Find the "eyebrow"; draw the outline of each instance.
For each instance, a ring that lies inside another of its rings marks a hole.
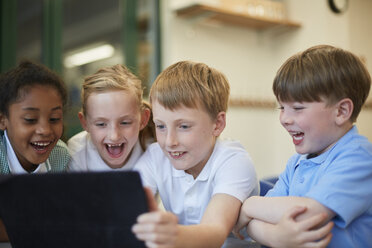
[[[117,120],[130,119],[135,119],[136,117],[135,115],[129,114],[127,115],[119,116],[118,118],[114,118]],[[96,120],[102,120],[100,119],[104,120],[111,119],[103,116],[93,116],[88,114],[86,115],[88,118],[88,115],[91,119]]]
[[[171,121],[177,123],[183,122],[192,123],[194,122],[194,120],[190,120],[184,119],[180,118],[182,119],[176,119]],[[153,119],[153,121],[165,122],[163,120],[157,119]]]
[[[23,108],[23,110],[30,111],[37,111],[41,110],[38,108],[30,107],[27,107]],[[58,106],[51,109],[53,111],[58,110],[62,110],[62,107],[60,106]]]

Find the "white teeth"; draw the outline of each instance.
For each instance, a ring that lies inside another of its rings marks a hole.
[[[178,156],[184,153],[182,152],[171,152],[171,155],[174,156]]]
[[[294,138],[292,139],[299,140],[303,139],[303,133],[301,132],[293,132],[292,131],[291,136]]]
[[[34,145],[41,146],[47,146],[52,142],[33,142],[32,144]]]
[[[122,143],[120,144],[107,144],[107,146],[111,148],[112,147],[119,147],[123,144]]]

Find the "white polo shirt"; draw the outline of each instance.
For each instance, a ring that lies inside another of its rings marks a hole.
[[[98,152],[94,144],[92,143],[91,138],[89,132],[83,131],[73,136],[73,137],[68,140],[68,147],[71,153],[72,158],[68,166],[68,171],[95,171],[128,170],[132,170],[135,164],[139,158],[143,153],[142,149],[138,141],[133,148],[129,159],[123,167],[115,169],[109,167],[101,157]]]
[[[242,202],[251,195],[257,195],[259,191],[257,178],[253,164],[248,153],[240,143],[235,141],[218,141],[217,141],[212,154],[202,171],[196,179],[191,175],[182,170],[175,169],[161,149],[158,143],[152,144],[138,161],[134,169],[140,172],[142,180],[144,186],[150,187],[154,194],[158,191],[165,209],[177,215],[179,219],[179,223],[186,225],[200,223],[202,217],[210,200],[214,194],[221,193],[227,194],[236,198]]]

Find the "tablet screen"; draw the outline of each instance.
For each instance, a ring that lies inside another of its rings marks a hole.
[[[132,225],[136,222],[137,216],[147,211],[146,198],[138,172],[129,172],[100,172],[49,174],[22,175],[2,176],[0,180],[0,215],[5,224],[12,247],[38,247],[42,248],[83,247],[97,248],[108,247],[145,247],[142,241],[137,240],[131,230]]]

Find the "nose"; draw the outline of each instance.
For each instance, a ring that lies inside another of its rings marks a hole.
[[[178,145],[178,140],[176,132],[172,130],[170,130],[167,132],[166,141],[166,146],[170,147],[174,147]]]
[[[108,136],[108,137],[110,141],[118,141],[120,138],[120,134],[119,129],[115,124],[113,127],[112,125],[109,131]]]
[[[285,126],[293,124],[293,119],[289,113],[287,112],[289,111],[282,110],[280,113],[280,121],[283,126]]]
[[[51,134],[52,130],[51,124],[50,124],[48,120],[40,120],[40,121],[37,126],[36,129],[36,133],[40,135],[47,136]]]

